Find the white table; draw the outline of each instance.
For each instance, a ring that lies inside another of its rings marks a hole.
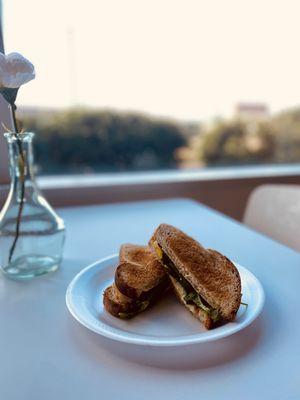
[[[189,200],[162,201],[62,209],[60,213],[65,220],[68,230],[64,261],[61,269],[55,274],[39,278],[29,282],[15,282],[0,276],[0,400],[56,400],[155,399],[244,399],[300,399],[300,254],[256,233],[237,223],[207,208]],[[246,330],[215,343],[179,348],[151,348],[122,344],[105,339],[89,331],[77,323],[68,312],[65,305],[65,292],[69,282],[79,270],[95,260],[116,252],[122,242],[146,243],[153,230],[161,222],[168,222],[181,228],[199,240],[205,245],[219,250],[249,269],[261,280],[266,292],[266,303],[262,315]]]

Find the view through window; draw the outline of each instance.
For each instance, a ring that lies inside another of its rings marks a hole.
[[[290,0],[264,1],[254,0],[250,1],[228,0],[224,1],[180,0],[86,0],[82,2],[71,0],[5,0],[3,6],[4,39],[6,52],[19,51],[36,65],[37,79],[22,87],[18,99],[18,116],[24,128],[36,132],[35,147],[39,175],[53,174],[113,172],[198,168],[218,166],[276,163],[298,163],[300,159],[300,88],[299,80],[300,54],[298,50],[300,2]]]

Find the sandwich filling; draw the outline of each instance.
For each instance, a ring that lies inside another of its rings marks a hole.
[[[166,254],[156,241],[153,244],[158,257],[169,274],[171,276],[179,283],[182,288],[184,292],[183,300],[186,304],[190,304],[194,305],[202,310],[209,315],[214,323],[221,321],[222,317],[218,310],[211,307],[201,295],[197,293],[193,287],[183,276],[178,270],[170,258]]]
[[[133,307],[134,311],[123,312],[119,312],[118,314],[119,318],[125,319],[129,319],[133,317],[137,314],[145,310],[148,306],[150,302],[148,301],[144,301],[142,302],[136,301]]]
[[[164,277],[164,278],[158,285],[142,295],[141,298],[134,301],[132,303],[129,310],[126,312],[119,312],[118,314],[119,318],[125,319],[129,319],[133,317],[137,314],[145,310],[150,304],[154,302],[158,299],[162,292],[166,290],[168,281],[166,277]]]

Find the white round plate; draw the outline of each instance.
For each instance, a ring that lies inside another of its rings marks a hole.
[[[103,290],[112,283],[116,266],[118,262],[118,255],[113,255],[97,262],[83,269],[71,282],[66,293],[66,303],[69,310],[75,319],[87,328],[101,335],[118,341],[141,345],[162,346],[175,346],[206,342],[220,339],[233,334],[248,326],[261,312],[264,302],[264,292],[260,283],[254,275],[245,268],[236,264],[241,277],[243,294],[242,301],[248,304],[248,306],[241,305],[234,322],[228,323],[212,330],[207,331],[198,320],[191,315],[185,307],[181,305],[172,293],[167,296],[151,308],[129,320],[122,320],[108,314],[103,306]]]

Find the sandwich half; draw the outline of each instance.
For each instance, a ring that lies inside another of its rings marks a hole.
[[[133,317],[144,310],[149,306],[149,302],[147,300],[141,301],[136,301],[131,299],[124,295],[119,291],[114,283],[105,289],[103,296],[103,301],[105,309],[112,315],[119,318],[125,319],[129,319]]]
[[[176,294],[179,299],[193,315],[201,321],[208,330],[224,322],[234,320],[240,305],[241,299],[241,282],[238,270],[230,260],[221,254],[214,250],[206,249],[196,241],[178,229],[170,225],[165,224],[161,224],[156,230],[150,240],[149,245],[155,250],[157,257],[161,262],[170,277],[170,280]]]
[[[114,284],[105,290],[103,298],[104,305],[107,311],[113,315],[120,318],[131,318],[147,308],[160,298],[169,285],[169,281],[167,273],[153,251],[147,246],[141,246],[130,244],[125,244],[121,246],[119,257],[119,264],[115,272],[115,279]]]

